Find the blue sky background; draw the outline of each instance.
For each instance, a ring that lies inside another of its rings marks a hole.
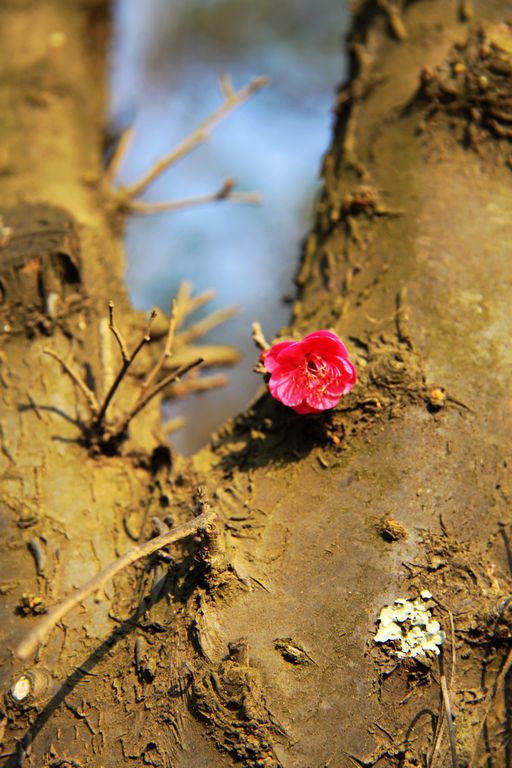
[[[243,352],[242,363],[229,371],[230,383],[226,388],[176,402],[166,413],[186,415],[189,426],[173,437],[173,444],[187,454],[206,442],[210,433],[228,417],[243,409],[261,382],[251,370],[257,353],[250,338],[251,321],[259,319],[267,336],[271,338],[288,319],[289,307],[282,302],[282,294],[291,294],[301,241],[308,229],[322,155],[330,140],[334,89],[344,77],[343,38],[347,24],[346,0],[325,0],[316,4],[302,0],[187,0],[117,0],[111,83],[111,119],[115,126],[135,125],[135,139],[118,175],[117,183],[130,184],[189,133],[222,102],[217,75],[227,71],[238,88],[257,75],[269,75],[271,84],[238,109],[213,132],[210,141],[174,166],[146,192],[143,200],[158,201],[212,192],[228,177],[236,178],[238,190],[262,192],[264,203],[256,208],[223,204],[149,216],[135,216],[128,221],[126,236],[128,286],[134,305],[144,310],[156,305],[166,309],[181,280],[190,280],[198,292],[213,287],[218,293],[211,309],[233,304],[239,306],[239,315],[208,335],[208,340],[235,345]]]

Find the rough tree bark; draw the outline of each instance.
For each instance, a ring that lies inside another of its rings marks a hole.
[[[510,581],[510,369],[511,234],[512,38],[507,0],[383,2],[356,2],[352,36],[350,81],[337,95],[334,138],[323,164],[323,185],[297,277],[298,294],[288,335],[330,326],[347,339],[360,373],[358,385],[331,414],[307,418],[288,412],[265,394],[212,438],[212,445],[188,461],[163,448],[156,401],[130,424],[129,436],[112,444],[86,432],[87,404],[74,382],[43,349],[48,346],[81,371],[100,398],[111,371],[105,313],[109,299],[116,303],[118,325],[133,348],[144,326],[125,298],[119,221],[100,180],[105,48],[108,37],[108,7],[102,2],[13,2],[0,7],[2,264],[1,441],[2,501],[2,756],[7,766],[273,766],[277,767],[453,765],[445,709],[452,706],[458,765],[511,766]],[[131,538],[148,539],[153,516],[179,524],[194,518],[196,488],[206,485],[219,526],[172,546],[164,563],[156,557],[120,574],[99,597],[66,616],[34,656],[21,662],[13,652],[43,611],[132,546]],[[425,589],[435,597],[433,612],[447,633],[441,668],[435,656],[401,660],[372,640],[380,608],[399,597],[415,597]],[[114,415],[125,413],[140,384],[128,377],[112,404]],[[148,346],[149,359],[156,356],[162,340]]]

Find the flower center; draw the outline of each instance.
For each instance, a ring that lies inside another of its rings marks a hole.
[[[321,388],[325,388],[329,374],[329,370],[325,361],[317,355],[309,354],[305,358],[302,372],[305,386],[313,390],[318,390]]]

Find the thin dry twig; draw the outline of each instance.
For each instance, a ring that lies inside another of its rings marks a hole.
[[[204,335],[219,325],[236,315],[239,310],[235,307],[226,307],[211,313],[204,318],[180,333],[176,335],[175,343],[176,349],[189,344],[198,338]]]
[[[57,360],[86,397],[91,413],[90,419],[83,426],[86,440],[93,448],[101,448],[102,444],[115,446],[116,440],[125,438],[129,424],[152,399],[187,373],[205,362],[209,365],[234,363],[240,358],[232,347],[208,346],[193,347],[190,343],[233,315],[237,309],[225,308],[212,313],[181,333],[175,334],[190,312],[194,311],[212,298],[214,294],[211,290],[192,298],[190,284],[185,282],[180,285],[166,322],[167,333],[163,350],[156,362],[140,385],[135,401],[130,410],[116,420],[107,421],[107,411],[112,400],[132,364],[142,349],[151,339],[152,324],[157,315],[155,308],[151,313],[144,333],[130,354],[123,336],[116,324],[114,303],[109,301],[109,322],[105,319],[100,326],[100,337],[102,342],[103,388],[106,393],[101,402],[78,374],[53,350],[45,348],[45,352]],[[225,376],[218,376],[182,382],[171,394],[175,396],[181,396],[189,392],[197,392],[222,386],[226,383]],[[111,335],[115,338],[122,360],[119,370],[114,377],[111,362],[111,346],[108,342]],[[160,328],[160,338],[164,334]],[[173,350],[179,348],[177,354]]]
[[[99,447],[103,443],[113,444],[125,435],[130,421],[156,396],[184,375],[205,362],[210,365],[237,362],[238,356],[231,347],[190,347],[190,342],[199,337],[230,317],[237,311],[233,308],[225,308],[212,313],[181,333],[175,333],[189,314],[212,298],[214,294],[209,290],[192,299],[190,283],[182,283],[172,304],[169,318],[166,324],[167,332],[164,348],[156,363],[140,385],[138,395],[131,409],[114,423],[107,423],[106,416],[108,407],[132,364],[142,349],[151,339],[151,326],[156,317],[156,309],[151,312],[145,332],[130,354],[123,336],[116,324],[114,303],[109,301],[109,321],[100,325],[100,336],[102,341],[103,389],[107,392],[100,402],[77,372],[72,369],[59,354],[48,348],[43,350],[59,362],[87,399],[91,413],[90,421],[83,425],[86,439],[94,446]],[[177,397],[193,391],[197,392],[225,385],[226,381],[223,375],[184,382],[171,393]],[[117,374],[113,377],[110,347],[108,340],[109,333],[114,337],[121,354],[122,362]],[[163,370],[165,375],[159,382],[158,379]],[[174,347],[179,347],[178,354],[174,355]],[[199,350],[206,352],[205,358]]]
[[[109,301],[109,328],[116,340],[118,344],[121,354],[123,362],[127,362],[129,357],[127,351],[125,342],[123,337],[119,331],[115,323],[114,310],[115,306],[113,301]]]
[[[133,140],[135,133],[133,126],[130,126],[123,131],[120,137],[109,162],[104,172],[103,179],[105,185],[108,188],[117,174],[123,160],[126,155]]]
[[[47,417],[45,416],[32,396],[29,390],[26,390],[26,395],[29,402],[38,419],[44,423],[48,423]]]
[[[451,645],[451,667],[450,684],[449,688],[452,692],[455,686],[456,672],[456,654],[455,635],[455,631],[454,620],[452,611],[448,609],[448,614],[450,623]]]
[[[442,685],[442,680],[444,676],[442,666],[442,661],[440,657],[441,687],[441,701],[440,708],[431,756],[428,764],[428,768],[432,768],[435,764],[437,755],[442,743],[445,722],[449,722],[445,702],[445,695]],[[453,613],[447,608],[445,608],[448,614],[450,623],[451,647],[451,667],[450,682],[447,688],[448,696],[448,702],[450,699],[450,694],[453,690],[455,685],[456,667],[455,629],[454,624]],[[452,755],[452,763],[453,761],[453,750],[451,743]]]
[[[162,428],[165,435],[169,435],[185,427],[187,423],[186,418],[182,416],[178,416],[170,420],[163,424]]]
[[[222,73],[219,78],[219,85],[222,92],[227,102],[236,96],[235,91],[233,83],[231,77],[226,73]]]
[[[123,357],[123,362],[102,403],[95,420],[95,426],[102,425],[109,405],[114,395],[130,367],[143,347],[150,341],[150,334],[151,324],[156,315],[156,311],[154,308],[150,315],[146,331],[132,352],[130,356]]]
[[[480,722],[471,758],[468,764],[468,768],[473,768],[476,764],[476,757],[481,736],[487,721],[492,706],[496,698],[497,694],[503,685],[508,673],[512,667],[512,648],[510,648],[499,672],[497,676],[492,690],[488,697],[487,705],[483,716]]]
[[[217,294],[215,290],[210,289],[192,297],[192,287],[189,281],[183,281],[179,286],[175,299],[176,311],[176,329],[179,330],[187,318],[191,314],[214,299]]]
[[[442,672],[440,676],[440,683],[445,713],[446,720],[448,728],[449,737],[452,768],[457,768],[458,764],[457,755],[456,744],[451,705],[451,701],[445,674]]]
[[[126,200],[132,200],[146,190],[149,185],[169,167],[188,154],[199,145],[205,142],[216,125],[231,112],[246,101],[256,92],[268,84],[268,77],[256,77],[237,92],[233,89],[226,91],[226,80],[221,81],[221,86],[225,99],[223,104],[200,124],[185,140],[169,153],[154,164],[150,170],[138,181],[131,186],[124,189],[123,192]]]
[[[186,305],[186,314],[187,316],[191,314],[195,311],[211,301],[217,296],[216,291],[212,289],[209,289],[193,297],[190,297]]]
[[[108,318],[102,317],[99,322],[98,328],[100,361],[101,391],[105,396],[115,376],[115,370],[117,367],[114,363],[114,358],[112,340],[112,332],[109,326]]]
[[[177,327],[180,328],[188,313],[188,305],[191,300],[192,286],[189,281],[182,281],[179,286],[175,297],[177,320]]]
[[[152,214],[172,211],[209,204],[215,202],[226,201],[234,204],[249,205],[258,205],[262,203],[262,198],[261,194],[254,192],[237,192],[233,191],[234,181],[231,179],[227,179],[220,189],[213,193],[175,200],[153,203],[149,202],[131,201],[126,204],[127,210],[133,213],[146,214]]]
[[[434,736],[434,742],[431,756],[428,764],[428,768],[433,768],[438,753],[441,746],[444,730],[445,720],[444,699],[441,691],[441,701],[436,730]]]
[[[141,392],[143,393],[147,391],[147,390],[157,377],[166,361],[172,357],[177,321],[177,314],[176,301],[172,300],[169,318],[168,330],[165,345],[162,354],[155,365],[146,378],[141,387]]]
[[[94,415],[98,413],[100,406],[93,391],[89,388],[81,376],[55,351],[47,347],[43,347],[43,353],[53,358],[59,362],[66,373],[78,387],[86,399],[92,414]]]
[[[205,367],[228,366],[236,364],[240,359],[240,354],[238,350],[233,347],[226,345],[193,344],[195,345],[185,346],[176,351],[172,359],[172,367],[185,364],[199,357],[203,358]],[[164,366],[166,371],[170,371],[171,367],[169,364]]]
[[[215,516],[210,508],[206,507],[201,515],[192,520],[182,524],[159,536],[131,549],[92,578],[82,587],[78,589],[58,605],[54,607],[22,641],[16,650],[16,655],[20,660],[25,660],[31,656],[45,639],[48,634],[65,615],[92,594],[96,593],[103,589],[106,583],[121,571],[143,558],[150,555],[166,546],[205,530],[208,525],[212,523]]]
[[[174,381],[192,369],[197,367],[204,362],[202,358],[197,358],[191,362],[178,368],[163,379],[152,388],[144,394],[141,394],[134,405],[121,421],[110,430],[108,434],[111,439],[122,435],[126,430],[129,424],[135,417],[153,398]]]
[[[183,397],[191,393],[198,393],[208,391],[225,386],[228,381],[227,377],[222,374],[211,375],[200,378],[190,378],[187,380],[173,385],[169,393],[169,396],[176,397]]]
[[[262,351],[270,350],[270,344],[266,340],[259,322],[256,321],[252,323],[252,338],[257,347]]]

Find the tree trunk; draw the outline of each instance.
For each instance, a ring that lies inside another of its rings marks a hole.
[[[187,461],[167,451],[159,431],[157,399],[114,441],[96,428],[80,388],[43,349],[47,346],[76,368],[101,400],[113,377],[105,308],[114,299],[117,321],[131,350],[144,333],[140,318],[128,307],[123,286],[119,218],[102,181],[101,154],[104,59],[108,30],[107,8],[102,2],[4,2],[1,13],[2,189],[2,453],[2,613],[3,753],[7,765],[60,766],[260,766],[309,767],[453,765],[477,766],[488,753],[493,766],[511,766],[511,565],[508,463],[511,422],[510,267],[512,40],[505,0],[475,2],[473,25],[470,3],[427,0],[399,5],[371,1],[356,3],[351,42],[352,67],[349,83],[337,94],[334,138],[323,164],[323,185],[297,277],[298,294],[287,336],[332,327],[347,341],[359,372],[359,383],[334,411],[322,416],[298,416],[265,394],[212,438],[211,446]],[[150,537],[152,516],[178,524],[193,518],[199,484],[205,484],[220,524],[216,538],[199,534],[169,548],[171,563],[154,558],[118,575],[113,586],[65,617],[34,657],[20,661],[12,653],[43,611],[133,545]],[[427,590],[432,612],[447,634],[441,655],[398,658],[396,644],[373,642],[381,607]],[[113,424],[129,409],[158,341],[141,351],[138,378],[126,377],[111,404]]]

